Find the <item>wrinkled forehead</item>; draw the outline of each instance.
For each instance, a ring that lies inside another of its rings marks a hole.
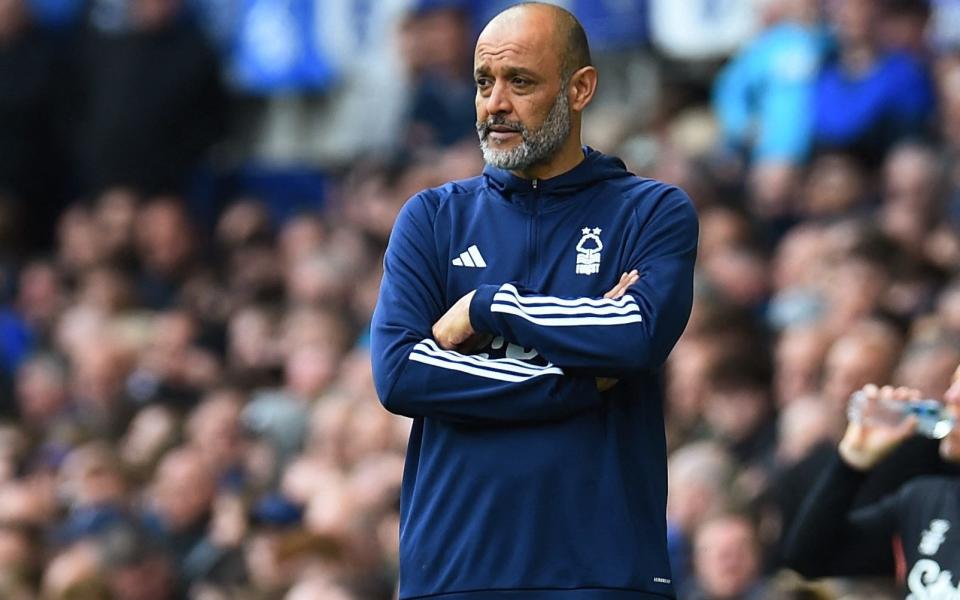
[[[475,69],[489,69],[504,66],[516,66],[538,70],[559,69],[561,57],[555,34],[553,19],[527,15],[521,11],[515,11],[519,15],[505,14],[501,15],[488,24],[479,37],[475,48],[474,61]]]

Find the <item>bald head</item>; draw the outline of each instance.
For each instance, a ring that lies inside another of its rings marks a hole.
[[[550,51],[561,58],[560,73],[562,79],[566,80],[578,69],[592,64],[587,36],[581,24],[573,14],[564,8],[543,2],[522,2],[506,9],[491,20],[479,37],[483,39],[485,33],[510,28],[522,29],[528,27],[533,27],[542,31],[545,27],[550,33]]]
[[[589,65],[589,53],[583,29],[570,13],[552,5],[541,3],[524,3],[502,12],[485,27],[477,42],[474,58],[474,75],[477,86],[477,129],[485,161],[492,166],[510,171],[525,178],[548,178],[567,171],[584,159],[580,142],[581,114],[593,97],[597,83],[596,69]]]

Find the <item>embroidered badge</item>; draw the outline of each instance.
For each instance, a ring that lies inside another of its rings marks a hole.
[[[601,229],[598,227],[592,228],[585,227],[581,230],[582,235],[576,247],[577,255],[575,273],[582,275],[593,275],[598,273],[600,268],[601,254],[603,247],[600,237]]]

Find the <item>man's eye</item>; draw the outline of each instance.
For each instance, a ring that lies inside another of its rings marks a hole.
[[[476,81],[476,85],[478,88],[482,88],[487,87],[490,85],[490,80],[486,78],[478,78]]]
[[[513,85],[518,86],[524,86],[528,84],[529,82],[528,80],[521,78],[514,78],[512,81]]]

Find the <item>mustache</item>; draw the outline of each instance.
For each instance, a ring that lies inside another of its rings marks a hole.
[[[525,129],[520,121],[511,121],[500,115],[494,115],[483,121],[477,121],[476,128],[478,133],[482,139],[486,139],[493,126],[504,126],[515,132],[525,133]]]

